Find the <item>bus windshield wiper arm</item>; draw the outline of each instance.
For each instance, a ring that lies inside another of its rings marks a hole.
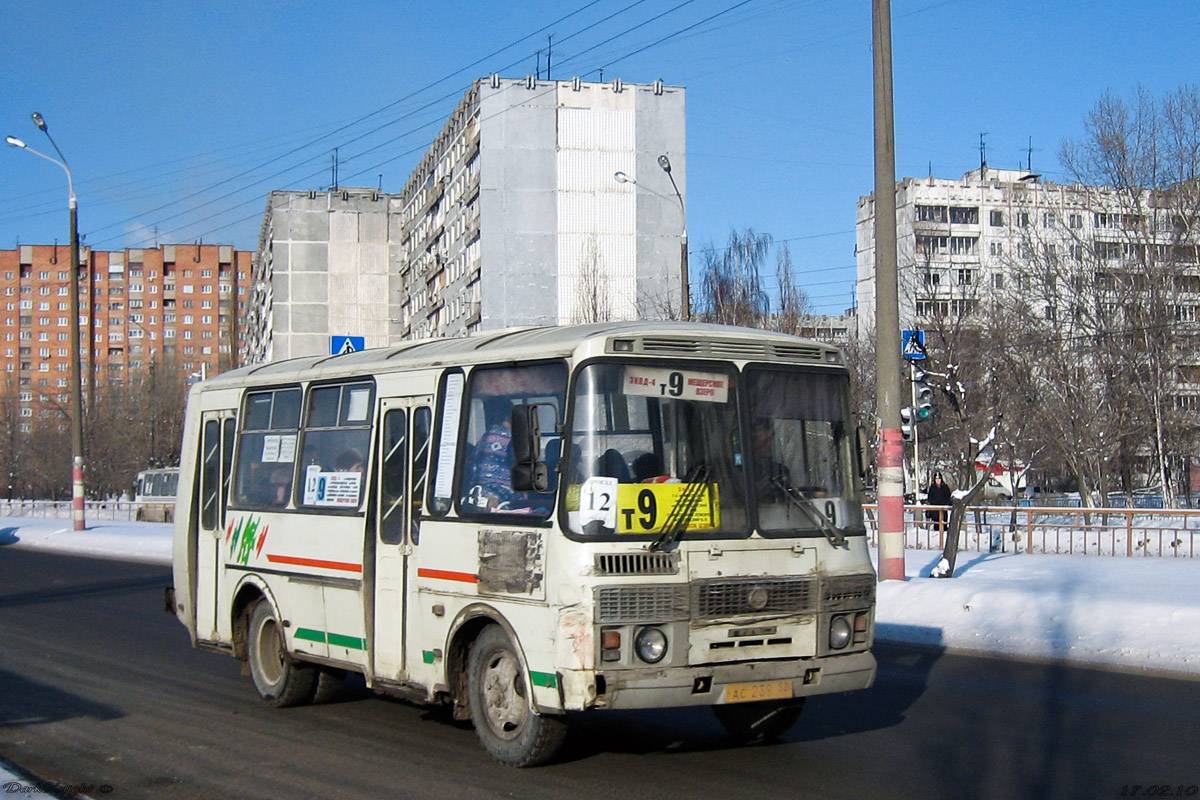
[[[781,474],[771,478],[771,482],[786,496],[790,503],[811,519],[830,542],[835,546],[840,547],[845,544],[845,535],[830,523],[827,518],[815,508],[813,499],[792,484],[786,475]]]
[[[660,535],[648,548],[652,551],[667,551],[677,542],[689,523],[707,489],[707,480],[711,470],[707,463],[701,462],[683,479],[687,487],[681,492],[663,525]]]

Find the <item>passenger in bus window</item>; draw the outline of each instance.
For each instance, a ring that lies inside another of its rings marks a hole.
[[[357,450],[352,448],[345,451],[339,455],[335,462],[336,470],[340,472],[353,472],[361,474],[365,471],[365,460],[363,455]]]
[[[291,469],[287,467],[278,467],[272,471],[270,478],[271,489],[269,503],[281,506],[286,504],[290,494],[292,473]]]
[[[515,494],[511,487],[511,470],[513,463],[511,452],[511,422],[512,404],[506,397],[491,397],[484,400],[483,407],[486,430],[475,446],[468,469],[467,494],[463,502],[483,510],[494,510],[507,504]]]

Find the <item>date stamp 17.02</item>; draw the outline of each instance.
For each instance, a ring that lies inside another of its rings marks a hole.
[[[1122,786],[1119,795],[1123,797],[1150,797],[1163,798],[1170,797],[1183,798],[1194,797],[1200,794],[1200,785],[1193,784],[1189,785],[1183,784],[1161,784],[1152,783],[1148,784],[1127,784]]]

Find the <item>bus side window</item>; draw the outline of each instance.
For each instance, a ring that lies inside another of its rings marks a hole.
[[[298,388],[261,391],[247,395],[242,429],[238,438],[238,462],[235,486],[235,498],[240,505],[285,507],[291,497],[299,425],[301,392]]]
[[[383,441],[381,474],[381,499],[380,538],[384,543],[396,544],[404,541],[403,521],[406,497],[405,474],[406,412],[402,409],[390,410],[385,414],[383,424]]]
[[[412,532],[413,544],[419,540],[419,523],[426,489],[432,428],[432,411],[427,405],[414,409],[413,418],[411,479],[412,495],[410,503],[412,518]]]
[[[212,530],[217,527],[219,519],[218,511],[219,499],[221,452],[220,421],[210,419],[204,426],[202,441],[202,462],[200,504],[200,527],[205,530]]]
[[[236,419],[228,418],[222,422],[222,451],[221,474],[221,496],[219,514],[221,527],[225,526],[225,511],[229,504],[232,475],[233,447],[236,428]],[[177,481],[177,474],[172,482]]]

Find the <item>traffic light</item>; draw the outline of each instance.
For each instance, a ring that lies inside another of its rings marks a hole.
[[[913,441],[914,437],[914,427],[915,423],[913,409],[910,407],[903,407],[900,411],[901,427],[902,437],[903,441]]]
[[[926,373],[919,369],[914,369],[913,376],[913,392],[915,404],[915,421],[923,421],[929,419],[933,412],[933,401],[934,391],[932,386],[928,383]]]

